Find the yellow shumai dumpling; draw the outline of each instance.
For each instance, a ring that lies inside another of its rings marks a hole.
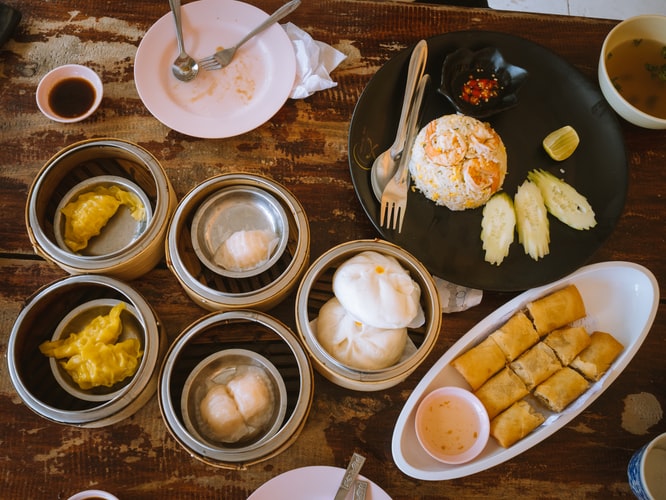
[[[333,292],[345,309],[361,323],[378,328],[399,328],[420,326],[426,321],[420,302],[420,287],[394,257],[371,251],[366,251],[358,254],[344,262],[335,272],[333,278]]]
[[[80,387],[85,390],[101,386],[110,387],[135,373],[139,364],[139,360],[142,356],[141,345],[138,339],[134,338],[127,339],[121,342],[117,341],[123,330],[121,315],[126,306],[124,302],[119,302],[105,315],[99,315],[92,319],[80,332],[74,333],[55,341],[47,341],[40,344],[39,349],[44,355],[61,360],[60,364]]]
[[[121,205],[126,205],[130,211],[132,216],[136,220],[143,220],[145,216],[145,208],[137,196],[132,193],[123,190],[116,186],[107,187],[99,186],[93,191],[80,194],[76,200],[68,204],[60,210],[66,217],[64,239],[65,243],[72,251],[76,252],[86,248],[90,239],[95,236],[99,235],[104,227],[115,214]]]
[[[382,329],[370,326],[359,322],[347,312],[338,299],[334,297],[326,302],[321,308],[314,328],[319,342],[326,351],[336,359],[347,366],[363,370],[374,370],[386,368],[398,362],[404,351],[408,337],[406,328],[388,329]]]

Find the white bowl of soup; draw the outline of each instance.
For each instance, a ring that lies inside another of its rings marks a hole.
[[[614,110],[624,119],[637,126],[650,129],[666,129],[666,16],[658,15],[640,15],[623,20],[609,32],[602,46],[598,69],[598,77],[602,93]]]

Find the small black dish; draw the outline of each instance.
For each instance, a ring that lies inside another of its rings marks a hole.
[[[528,72],[524,69],[507,62],[497,48],[491,47],[486,47],[475,51],[465,48],[458,49],[445,58],[442,68],[441,84],[438,91],[450,101],[459,113],[481,119],[506,110],[516,105],[518,101],[517,93],[520,87],[528,76]]]

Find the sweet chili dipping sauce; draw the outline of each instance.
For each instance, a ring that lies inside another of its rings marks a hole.
[[[48,96],[48,103],[53,112],[64,118],[76,118],[86,113],[92,106],[96,97],[96,91],[92,84],[85,79],[80,77],[69,77],[55,84]]]
[[[465,101],[476,106],[487,103],[493,99],[499,96],[501,87],[495,75],[487,76],[470,74],[467,80],[463,85],[460,97]]]

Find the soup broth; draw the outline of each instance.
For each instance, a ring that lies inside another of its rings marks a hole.
[[[613,49],[606,57],[606,66],[611,80],[616,88],[627,101],[640,110],[658,118],[666,119],[666,44],[651,39],[636,39],[623,42]]]

